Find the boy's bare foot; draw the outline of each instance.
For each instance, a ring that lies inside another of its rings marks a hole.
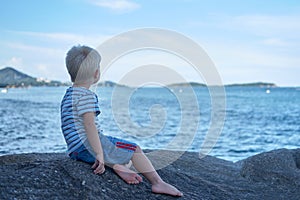
[[[132,165],[132,161],[130,159],[129,163],[124,165],[126,167],[127,167],[129,170]]]
[[[137,184],[141,182],[142,182],[142,177],[140,176],[136,173],[128,168],[128,166],[116,164],[116,165],[113,166],[114,171],[127,183],[130,184]]]
[[[178,189],[171,185],[163,181],[160,182],[152,185],[152,192],[154,193],[165,194],[173,196],[183,196],[183,195]]]

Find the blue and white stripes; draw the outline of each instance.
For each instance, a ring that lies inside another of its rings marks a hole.
[[[71,87],[67,89],[67,90],[61,104],[61,128],[66,142],[68,147],[68,154],[74,151],[80,147],[84,143],[87,138],[83,124],[83,120],[82,116],[84,113],[91,112],[95,113],[96,116],[100,114],[97,95],[91,91],[84,88],[75,87]],[[99,131],[100,129],[99,122],[95,116],[95,123]]]

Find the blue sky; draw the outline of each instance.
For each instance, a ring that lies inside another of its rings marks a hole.
[[[32,76],[64,81],[69,80],[64,64],[65,53],[72,46],[78,44],[84,44],[96,47],[107,39],[117,34],[134,29],[148,27],[154,27],[176,31],[194,40],[204,49],[214,62],[222,79],[225,84],[231,83],[254,82],[258,81],[273,82],[281,86],[300,86],[300,2],[296,0],[247,0],[243,1],[233,0],[212,0],[208,1],[196,0],[144,0],[140,1],[126,0],[31,0],[22,1],[18,0],[2,1],[0,19],[0,68],[7,66],[12,66]],[[105,78],[115,80],[119,79],[112,73]],[[187,75],[191,81],[198,81],[198,77]],[[126,62],[135,62],[133,57]]]

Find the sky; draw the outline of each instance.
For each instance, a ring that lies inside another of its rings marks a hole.
[[[300,1],[296,0],[205,0],[108,0],[28,0],[24,1],[16,0],[3,0],[1,4],[0,23],[0,69],[7,66],[12,66],[18,70],[35,77],[41,77],[53,80],[69,81],[69,77],[65,68],[65,59],[66,53],[73,45],[84,44],[95,48],[112,37],[125,32],[141,28],[156,28],[174,31],[191,39],[204,49],[213,62],[224,84],[256,82],[260,81],[275,83],[280,86],[300,86]],[[123,57],[113,64],[110,71],[103,75],[103,79],[117,81],[122,77],[121,71],[132,66],[151,64],[151,60],[159,64],[164,60],[169,60],[163,65],[170,65],[190,81],[205,82],[205,77],[200,78],[190,65],[182,68],[183,62],[176,56],[154,50],[133,53]]]

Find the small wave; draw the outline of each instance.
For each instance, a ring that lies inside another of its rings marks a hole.
[[[15,139],[16,140],[22,140],[27,139],[27,138],[23,136],[20,136]]]
[[[234,149],[229,149],[228,152],[231,153],[254,153],[259,152],[257,150],[253,149],[249,148],[251,149],[240,150]]]

